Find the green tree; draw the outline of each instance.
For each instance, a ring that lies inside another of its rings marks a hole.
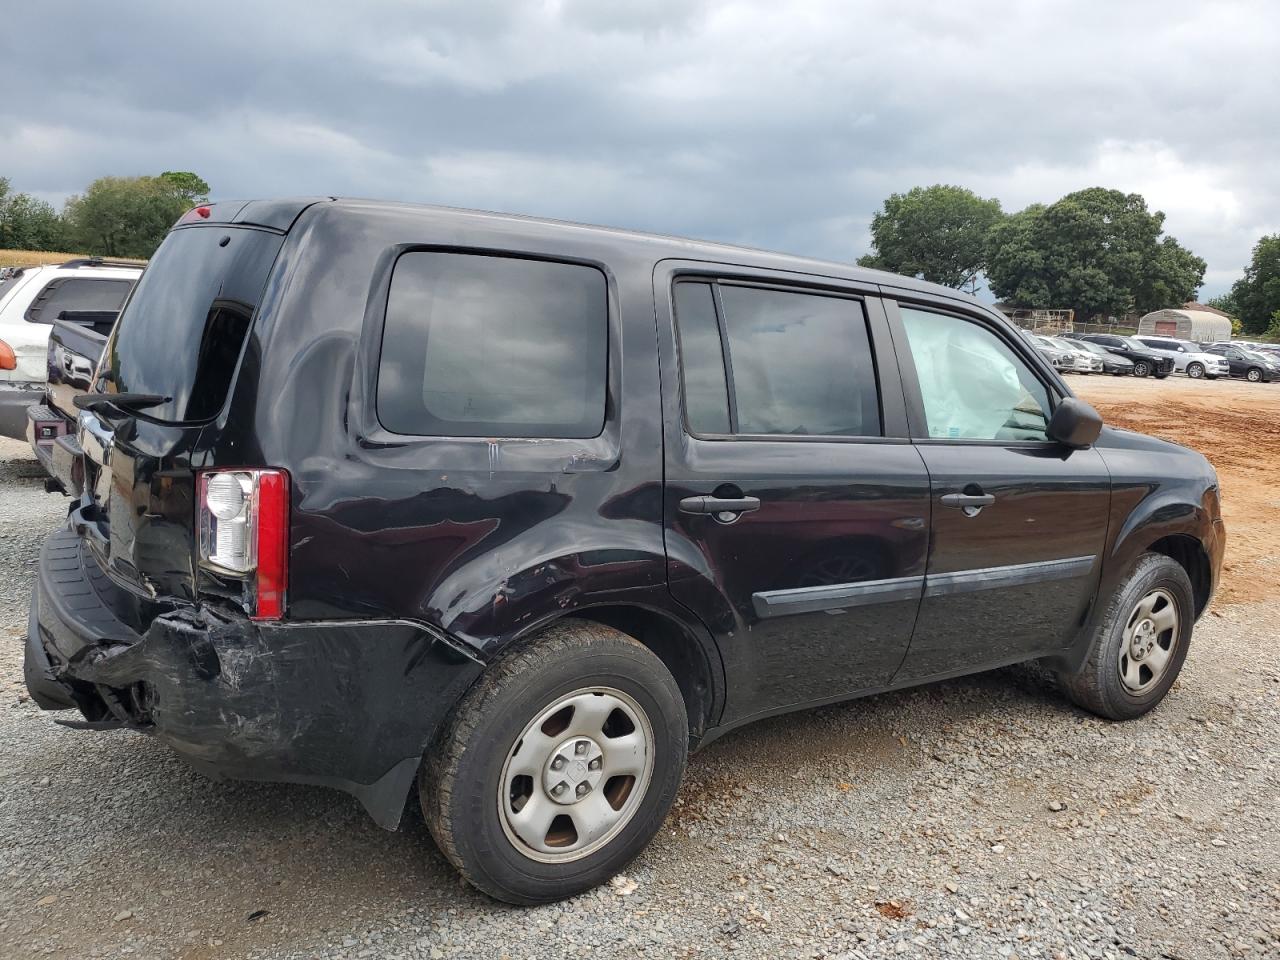
[[[206,202],[210,191],[210,185],[195,173],[188,171],[164,171],[158,178],[168,183],[179,195],[184,197],[189,205],[193,206]]]
[[[46,202],[25,193],[12,194],[9,179],[0,178],[0,248],[31,250],[62,250],[65,242],[65,230],[63,222],[53,207]]]
[[[1231,293],[1229,292],[1209,299],[1206,304],[1234,318],[1238,317],[1239,313],[1239,309]]]
[[[860,258],[859,264],[917,277],[957,288],[970,284],[984,268],[988,233],[1003,216],[998,199],[983,199],[968,189],[950,185],[934,185],[927,187],[915,187],[904,194],[894,194],[884,201],[883,210],[874,215],[871,222],[872,252]]]
[[[1175,306],[1194,299],[1195,293],[1202,283],[1207,264],[1204,260],[1182,247],[1175,238],[1166,235],[1160,243],[1155,257],[1135,290],[1135,311],[1140,314]]]
[[[1007,216],[993,227],[988,238],[986,276],[989,285],[997,295],[1016,306],[1044,308],[1053,306],[1054,293],[1046,280],[1045,255],[1039,241],[1039,229],[1046,207],[1041,204],[1034,204],[1017,213]]]
[[[1280,310],[1280,234],[1262,236],[1254,248],[1250,262],[1242,278],[1236,281],[1226,299],[1234,309],[1226,311],[1240,317],[1245,332],[1257,334],[1267,331],[1275,314]]]
[[[90,184],[83,195],[69,198],[64,209],[64,217],[77,246],[91,253],[104,255],[149,258],[172,225],[196,201],[192,195],[207,193],[208,185],[193,174],[171,172],[160,176],[122,177],[103,177]]]
[[[987,253],[987,277],[994,293],[1016,306],[1072,308],[1080,320],[1099,314],[1121,315],[1132,310],[1146,311],[1175,305],[1193,297],[1203,280],[1205,263],[1171,238],[1162,238],[1164,214],[1149,211],[1142,196],[1098,187],[1075,192],[1046,207],[1029,207],[992,231]]]

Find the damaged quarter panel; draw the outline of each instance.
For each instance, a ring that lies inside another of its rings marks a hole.
[[[646,288],[626,289],[620,277],[646,275],[609,261],[598,237],[561,228],[538,245],[536,257],[592,266],[607,278],[608,328],[607,415],[598,437],[559,439],[411,436],[389,432],[377,419],[374,400],[390,279],[398,258],[409,252],[452,247],[517,257],[530,238],[502,219],[444,213],[430,221],[393,208],[346,205],[317,208],[300,224],[292,248],[286,305],[261,334],[254,383],[242,382],[235,401],[257,418],[255,459],[288,466],[293,482],[291,615],[298,618],[405,616],[441,628],[486,657],[547,620],[582,607],[617,602],[668,608],[659,489],[650,481],[661,474],[661,429],[651,295]]]

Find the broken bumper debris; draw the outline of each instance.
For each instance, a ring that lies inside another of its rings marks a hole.
[[[423,753],[446,714],[481,669],[478,659],[440,633],[413,622],[391,620],[255,623],[242,615],[205,605],[157,605],[111,581],[73,530],[55,532],[44,545],[30,613],[25,666],[26,683],[33,698],[43,709],[77,708],[84,719],[66,725],[99,729],[123,726],[157,736],[208,776],[330,785],[357,796],[380,824],[394,830]]]

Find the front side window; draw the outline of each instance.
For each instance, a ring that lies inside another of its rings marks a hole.
[[[50,324],[57,320],[63,311],[87,311],[114,312],[118,311],[133,285],[133,280],[82,278],[55,278],[40,292],[27,309],[25,317],[27,321]]]
[[[1008,345],[983,325],[961,318],[903,307],[901,314],[920,384],[929,438],[996,440],[1046,440],[1051,406],[1046,387]]]
[[[377,413],[384,428],[396,433],[427,436],[591,438],[603,429],[606,401],[608,316],[606,279],[600,270],[584,265],[448,252],[408,252],[396,261],[390,287],[378,374]]]
[[[878,391],[865,315],[860,301],[841,297],[709,282],[682,282],[676,285],[676,308],[688,424],[693,433],[761,435],[866,437],[882,435]]]

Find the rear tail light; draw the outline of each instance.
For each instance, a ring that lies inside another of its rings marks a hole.
[[[0,340],[0,370],[15,370],[17,365],[16,356],[12,347],[6,342]]]
[[[199,475],[198,532],[200,564],[215,573],[243,581],[248,611],[255,620],[281,619],[284,615],[288,572],[289,482],[287,472],[271,469],[210,470]]]

